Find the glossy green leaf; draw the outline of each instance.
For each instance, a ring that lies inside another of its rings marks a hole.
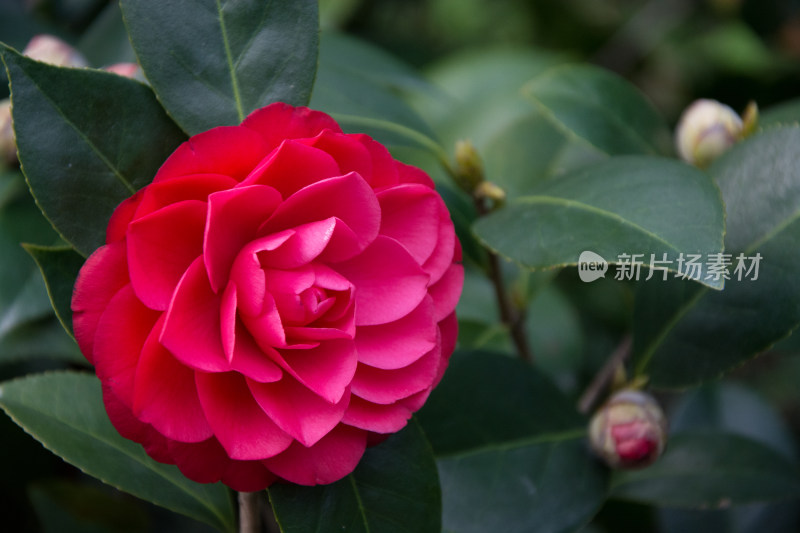
[[[397,146],[421,148],[439,155],[441,149],[435,141],[433,132],[402,97],[403,93],[432,90],[411,68],[404,65],[388,54],[364,42],[333,32],[322,33],[320,46],[319,67],[310,106],[332,115],[346,132],[368,134],[389,147]]]
[[[114,2],[108,4],[94,20],[91,25],[82,36],[77,48],[87,59],[92,66],[102,67],[122,62],[136,62],[135,54],[131,46],[123,20],[119,3]]]
[[[517,199],[480,220],[474,226],[476,234],[491,249],[532,269],[545,269],[577,264],[582,251],[592,251],[611,263],[628,262],[628,269],[609,267],[605,275],[637,279],[632,256],[646,267],[653,261],[666,261],[652,264],[674,271],[679,271],[681,254],[707,254],[721,252],[724,229],[724,211],[718,189],[708,175],[692,167],[672,160],[652,157],[631,156],[613,158],[539,185],[534,194]],[[723,278],[708,277],[704,268],[695,271],[684,269],[685,274],[710,287],[722,288]],[[639,268],[641,280],[652,274],[661,279],[666,272]]]
[[[78,347],[75,341],[65,330],[63,326],[56,317],[49,313],[46,317],[19,325],[0,337],[0,363],[5,364],[37,359],[57,360],[84,366],[88,364]]]
[[[564,434],[573,437],[582,433],[584,421],[574,407],[546,377],[519,360],[502,354],[483,352],[456,352],[444,377],[418,415],[420,421],[437,456],[449,455],[479,449],[503,446],[511,442],[549,438],[555,440]]]
[[[700,432],[696,433],[682,433],[671,437],[664,455],[653,465],[643,470],[620,473],[612,480],[612,497],[664,506],[717,508],[756,502],[777,501],[793,498],[800,498],[800,470],[781,454],[762,444],[742,436],[723,432]]]
[[[664,120],[648,100],[634,86],[611,72],[589,65],[566,65],[552,68],[533,79],[522,91],[568,136],[579,139],[604,153],[611,155],[669,153],[671,136]]]
[[[59,320],[67,331],[72,335],[72,320],[71,303],[74,283],[85,259],[69,246],[49,247],[34,245],[24,245],[25,249],[35,260],[45,281],[49,298]]]
[[[345,478],[331,485],[309,487],[277,484],[269,487],[269,497],[283,533],[331,533],[345,531],[355,533],[439,533],[441,529],[441,498],[434,458],[424,433],[413,419],[406,428],[383,443],[368,449],[355,471]]]
[[[112,74],[88,69],[68,69],[54,67],[28,59],[7,48],[0,48],[11,82],[15,131],[22,168],[39,206],[63,238],[85,257],[104,243],[106,226],[113,211],[120,202],[151,181],[156,171],[166,158],[185,137],[165,114],[148,87],[138,82]]]
[[[675,280],[643,283],[637,292],[634,327],[634,365],[636,373],[648,375],[653,385],[666,388],[678,388],[713,378],[753,357],[790,333],[800,322],[800,198],[800,155],[796,148],[800,140],[800,127],[789,127],[768,130],[741,143],[717,160],[710,170],[722,192],[727,214],[726,252],[731,263],[724,292],[709,291],[700,286]]]
[[[438,462],[443,496],[443,531],[447,533],[482,533],[488,531],[501,531],[505,533],[527,533],[533,531],[545,533],[575,532],[581,529],[599,509],[606,497],[606,470],[589,453],[582,438],[573,438],[524,444],[520,443],[440,458]]]
[[[45,287],[33,261],[28,257],[19,242],[26,241],[52,243],[58,238],[35,205],[24,185],[23,177],[16,175],[2,176],[5,186],[0,202],[0,273],[0,353],[0,361],[18,360],[31,352],[17,341],[27,337],[25,332],[17,331],[24,327],[28,331],[35,330],[35,324],[46,321],[51,314],[51,308]],[[38,354],[46,357],[46,352]]]
[[[159,463],[148,457],[141,446],[120,436],[111,424],[104,410],[100,383],[94,376],[68,372],[56,372],[17,379],[0,385],[0,406],[18,424],[48,449],[85,472],[111,485],[148,501],[213,525],[224,531],[234,531],[234,513],[228,490],[220,484],[199,484],[186,479],[176,467]]]
[[[289,2],[278,2],[214,0],[122,0],[121,5],[131,42],[146,76],[167,111],[188,134],[195,134],[217,126],[238,124],[252,111],[273,102],[281,101],[293,105],[306,105],[309,100],[316,70],[318,46],[318,8],[316,0],[297,0]]]
[[[677,405],[673,407],[670,417],[670,432],[676,433],[706,429],[713,429],[738,434],[762,443],[781,453],[792,462],[798,462],[798,453],[795,441],[788,426],[776,409],[754,391],[738,384],[723,381],[713,383],[688,391]]]
[[[575,410],[573,404],[542,374],[519,360],[500,354],[481,352],[456,352],[452,357],[447,373],[418,416],[436,452],[442,489],[443,531],[457,533],[496,531],[520,533],[530,531],[558,532],[575,531],[587,522],[602,504],[606,495],[606,471],[589,453],[584,441],[585,421]]]
[[[768,446],[796,464],[797,458],[796,444],[787,425],[773,407],[753,391],[741,385],[728,382],[717,382],[689,391],[673,409],[670,418],[670,432],[675,433],[712,429],[741,435]],[[800,511],[794,501],[773,503],[741,505],[725,509],[707,510],[664,508],[658,510],[659,522],[664,533],[704,533],[711,531],[722,533],[759,533],[766,530],[772,533],[795,533],[800,525]]]

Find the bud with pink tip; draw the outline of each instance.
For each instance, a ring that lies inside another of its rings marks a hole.
[[[42,62],[61,67],[87,67],[88,63],[81,53],[65,42],[51,35],[42,34],[36,36],[31,39],[23,51],[23,55]]]
[[[663,451],[667,435],[667,422],[660,407],[653,397],[639,390],[625,389],[614,394],[595,414],[590,423],[589,433],[591,446],[595,453],[605,461],[610,467],[620,469],[634,469],[650,465],[660,456]]]
[[[140,72],[140,68],[138,64],[134,63],[117,63],[112,65],[104,67],[103,70],[125,77],[135,79],[139,76]]]
[[[675,142],[679,155],[683,160],[702,168],[707,166],[729,148],[743,137],[743,122],[739,115],[728,106],[714,100],[706,99],[701,99],[696,101],[685,110],[680,119],[676,129]]]
[[[16,148],[14,135],[12,127],[11,107],[11,103],[9,99],[0,100],[0,170],[6,164],[10,165],[16,163]]]

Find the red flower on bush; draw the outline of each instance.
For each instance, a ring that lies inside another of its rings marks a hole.
[[[301,484],[323,484],[338,480],[353,470],[368,444],[402,428],[441,378],[456,340],[455,308],[463,280],[459,246],[446,208],[425,172],[394,160],[383,146],[364,135],[344,134],[329,115],[275,103],[251,114],[240,126],[216,128],[192,137],[169,157],[151,183],[117,208],[108,226],[106,243],[86,261],[77,281],[72,304],[75,337],[103,383],[105,409],[122,436],[140,442],[155,460],[177,465],[187,477],[200,482],[222,481],[238,491],[260,490],[279,478]]]

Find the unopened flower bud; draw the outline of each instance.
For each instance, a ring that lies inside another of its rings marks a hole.
[[[11,103],[9,99],[0,100],[0,169],[6,164],[13,164],[17,161],[15,140],[12,126],[11,107]]]
[[[696,101],[685,110],[680,119],[676,129],[675,141],[678,152],[682,159],[699,167],[705,167],[743,137],[743,121],[736,112],[728,106],[714,100],[701,99]]]
[[[455,175],[457,183],[462,189],[471,194],[484,179],[484,171],[481,159],[474,145],[468,140],[461,140],[456,142],[455,149]]]
[[[23,55],[42,62],[61,67],[84,67],[88,66],[87,60],[74,48],[62,40],[50,35],[43,34],[35,36],[31,39],[23,51]]]
[[[103,70],[125,77],[129,78],[138,79],[141,70],[138,64],[134,63],[117,63],[112,65],[104,67]]]
[[[639,390],[625,389],[614,394],[595,414],[590,422],[589,435],[592,448],[611,468],[632,469],[648,466],[658,458],[663,451],[667,435],[667,423],[661,408],[652,396]]]

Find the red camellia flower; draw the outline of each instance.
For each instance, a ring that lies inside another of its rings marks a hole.
[[[443,373],[456,340],[455,308],[463,282],[460,248],[446,208],[425,172],[394,160],[383,146],[365,135],[345,134],[328,115],[305,108],[274,104],[252,113],[240,126],[216,128],[192,137],[169,157],[150,184],[116,208],[108,227],[106,243],[87,260],[78,278],[72,302],[75,337],[102,381],[106,410],[121,435],[140,443],[155,460],[177,465],[187,477],[200,482],[222,481],[238,491],[261,490],[278,478],[305,485],[331,483],[352,472],[368,444],[404,427],[412,413],[421,407]]]

